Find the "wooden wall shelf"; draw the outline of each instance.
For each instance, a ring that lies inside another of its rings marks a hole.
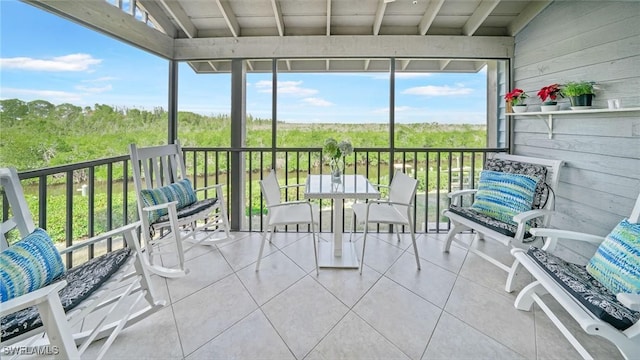
[[[609,109],[605,108],[601,109],[570,110],[563,110],[544,112],[539,111],[535,112],[511,113],[506,113],[505,116],[535,116],[539,118],[544,119],[548,129],[548,135],[551,140],[553,133],[553,120],[554,116],[582,114],[607,113],[628,112],[635,112],[640,111],[640,107],[631,107],[629,108]]]

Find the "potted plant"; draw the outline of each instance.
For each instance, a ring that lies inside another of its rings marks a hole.
[[[541,99],[542,103],[541,107],[541,111],[554,111],[560,109],[556,101],[558,97],[563,97],[560,84],[555,83],[541,88],[537,95]]]
[[[348,141],[343,141],[339,142],[333,138],[328,138],[325,142],[323,148],[324,153],[329,159],[329,164],[333,182],[341,183],[341,177],[344,172],[345,163],[344,162],[344,157],[353,153],[353,145]]]
[[[513,111],[511,112],[517,113],[526,112],[527,108],[527,104],[524,104],[524,99],[528,97],[528,95],[522,89],[516,88],[504,96],[505,99],[508,105],[510,105],[511,109],[507,109],[508,112]]]
[[[594,92],[594,87],[595,83],[587,81],[578,81],[574,82],[569,82],[563,85],[562,90],[562,94],[570,98],[572,108],[579,107],[590,107],[592,104],[592,100],[595,95]]]

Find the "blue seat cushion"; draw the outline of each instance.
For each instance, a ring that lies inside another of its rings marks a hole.
[[[118,271],[128,258],[131,252],[130,248],[124,248],[106,254],[91,260],[79,266],[70,269],[61,279],[65,279],[69,284],[59,291],[60,300],[65,311],[66,312],[74,308],[88,297],[116,272]],[[5,341],[42,326],[42,322],[38,313],[37,308],[34,306],[22,310],[4,317],[1,320],[1,341]]]
[[[537,248],[531,247],[526,254],[531,258],[547,272],[551,277],[571,294],[576,299],[598,318],[610,324],[614,327],[620,330],[625,330],[637,322],[640,318],[640,312],[631,310],[620,303],[609,289],[590,275],[585,266],[570,263],[554,255]]]
[[[0,303],[28,293],[43,287],[52,283],[64,274],[66,269],[59,253],[48,234],[42,228],[36,228],[33,232],[0,253]]]

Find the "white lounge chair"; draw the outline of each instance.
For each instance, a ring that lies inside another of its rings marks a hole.
[[[555,203],[555,194],[559,179],[559,171],[563,163],[562,161],[499,153],[487,160],[484,170],[510,175],[526,175],[537,179],[532,205],[513,216],[509,214],[508,219],[502,219],[479,212],[473,206],[463,206],[462,200],[463,196],[475,195],[477,200],[478,189],[467,189],[450,192],[448,196],[451,200],[451,206],[442,212],[443,216],[448,217],[452,224],[443,248],[443,252],[448,252],[452,242],[455,240],[472,252],[508,273],[505,289],[508,293],[514,290],[514,280],[519,265],[516,259],[512,264],[505,264],[497,259],[471,245],[458,241],[456,235],[464,231],[473,230],[476,234],[474,241],[485,239],[496,241],[508,247],[524,247],[524,240],[531,237],[528,227],[547,227],[550,220],[549,211],[554,209]],[[504,190],[508,193],[509,188],[505,186],[500,190]],[[481,174],[480,188],[484,187]]]
[[[2,279],[8,281],[2,284],[3,292],[14,294],[0,304],[0,316],[2,320],[2,347],[19,343],[23,346],[49,345],[48,350],[61,358],[78,359],[91,342],[107,337],[96,357],[101,358],[121,331],[164,307],[165,302],[156,299],[148,271],[139,247],[137,235],[139,223],[127,225],[80,242],[61,251],[62,255],[84,250],[108,239],[124,238],[127,247],[107,253],[66,271],[51,283],[41,282],[44,286],[37,289],[30,289],[19,285],[31,282],[36,273],[42,274],[42,268],[64,270],[64,265],[48,235],[41,229],[37,229],[30,214],[16,170],[12,168],[0,168],[0,181],[13,216],[1,224],[0,241],[2,250]],[[89,316],[94,327],[75,333],[71,329],[78,329],[80,323]],[[16,231],[22,240],[10,246],[7,241],[8,234]],[[49,251],[29,252],[29,257],[23,257],[25,249],[39,247]],[[28,282],[21,282],[20,278],[30,278]],[[21,254],[18,259],[10,254]],[[41,342],[48,339],[48,345]]]
[[[529,311],[536,302],[577,351],[586,359],[593,358],[545,302],[541,295],[549,294],[574,318],[586,333],[603,337],[612,342],[627,359],[640,359],[640,288],[636,288],[634,293],[611,291],[611,285],[605,285],[597,279],[610,279],[614,282],[635,282],[636,287],[640,280],[640,197],[639,195],[628,219],[624,220],[605,238],[593,235],[565,230],[542,228],[532,229],[533,235],[547,237],[543,248],[515,249],[511,251],[516,258],[536,279],[521,291],[516,298],[515,307],[520,310]],[[560,239],[566,239],[593,244],[599,246],[594,257],[596,261],[604,258],[613,259],[617,265],[602,272],[595,270],[598,278],[591,275],[595,272],[586,266],[567,262],[554,254]],[[616,249],[615,257],[609,250],[611,245]]]

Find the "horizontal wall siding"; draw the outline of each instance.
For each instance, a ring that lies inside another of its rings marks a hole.
[[[551,224],[556,227],[605,235],[623,218],[629,215],[640,190],[640,112],[574,114],[568,113],[553,117],[553,138],[549,138],[546,116],[517,116],[512,118],[513,136],[513,150],[516,154],[561,159],[567,162],[561,171],[557,197],[558,214]],[[515,86],[529,92],[529,111],[536,111],[540,102],[535,95],[541,87],[554,83],[584,80],[597,82],[599,86],[593,104],[594,108],[606,108],[608,99],[619,98],[623,107],[640,107],[640,26],[640,2],[618,1],[597,2],[589,1],[556,1],[547,8],[516,36],[513,79]],[[590,257],[592,247],[571,243],[563,250],[570,256]],[[561,101],[561,109],[569,107],[568,98]]]

